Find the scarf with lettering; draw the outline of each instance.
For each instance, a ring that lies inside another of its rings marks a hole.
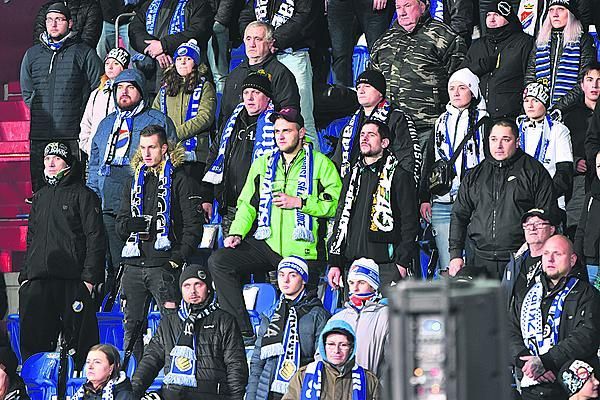
[[[268,19],[270,0],[255,0],[255,13],[257,21],[268,23],[276,29],[287,22],[293,16],[295,9],[295,4],[294,0],[281,0],[281,4],[271,20]]]
[[[546,117],[540,122],[533,121],[524,115],[517,118],[517,120],[519,131],[519,136],[520,146],[523,151],[527,153],[541,163],[544,164],[546,153],[550,142],[549,138],[551,129],[553,125],[553,120],[549,114],[546,114]],[[526,143],[528,136],[528,130],[534,131],[541,124],[541,130],[536,149],[532,155],[531,152],[527,152]]]
[[[179,33],[185,30],[185,10],[188,0],[179,0],[170,21],[169,26],[168,35]],[[146,30],[149,35],[156,36],[155,31],[156,23],[160,9],[164,0],[152,0],[146,12]]]
[[[550,107],[557,103],[559,99],[577,85],[581,58],[581,48],[580,39],[574,43],[566,43],[563,48],[557,67],[555,71],[551,71],[551,62],[550,58],[551,46],[551,40],[543,46],[537,46],[535,61],[535,68],[536,80],[542,82],[551,88]],[[553,80],[552,73],[555,77]]]
[[[322,361],[315,361],[307,365],[302,386],[302,390],[300,400],[317,400],[321,399],[321,393],[324,362]],[[364,369],[355,363],[354,367],[352,369],[352,400],[367,400],[367,391],[368,391],[366,374]],[[329,384],[333,384],[331,381]]]

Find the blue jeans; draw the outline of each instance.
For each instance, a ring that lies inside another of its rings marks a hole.
[[[599,270],[599,266],[597,265],[592,265],[588,264],[587,267],[588,274],[589,278],[589,281],[593,286],[595,282],[598,275]]]
[[[313,144],[315,150],[319,150],[319,143],[316,130],[313,111],[314,109],[314,100],[312,87],[313,75],[311,63],[308,50],[299,50],[288,53],[286,52],[278,52],[277,59],[289,69],[295,77],[298,86],[300,97],[300,103],[301,113],[303,118],[307,136]]]
[[[115,33],[115,24],[105,21],[103,21],[102,33],[97,46],[97,53],[99,57],[103,60],[108,52],[115,47],[116,40]],[[128,28],[128,24],[124,24],[119,26],[119,37],[122,38],[125,49],[131,54],[131,50],[129,44]]]
[[[229,66],[228,55],[229,51],[228,47],[229,33],[229,29],[225,26],[216,21],[215,20],[213,27],[213,34],[208,43],[208,49],[207,54],[209,63],[214,79],[217,93],[222,93],[229,71]],[[216,41],[217,52],[216,55],[213,46]]]
[[[438,264],[438,270],[444,270],[448,269],[450,260],[449,247],[449,232],[452,204],[447,204],[432,202],[432,213],[431,222],[434,232],[434,236],[439,255]]]

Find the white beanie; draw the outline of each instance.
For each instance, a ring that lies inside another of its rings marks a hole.
[[[289,256],[284,258],[279,262],[278,267],[278,271],[282,269],[288,268],[293,270],[297,272],[302,278],[305,283],[307,283],[309,278],[309,271],[308,266],[306,262],[303,258],[296,256]]]
[[[475,99],[480,99],[480,90],[479,85],[480,81],[478,77],[472,72],[467,68],[463,68],[458,70],[452,74],[448,82],[448,88],[452,82],[459,82],[469,87]]]
[[[354,261],[350,267],[347,279],[355,281],[360,280],[365,280],[376,292],[379,288],[380,284],[379,270],[379,266],[371,259],[363,258]]]

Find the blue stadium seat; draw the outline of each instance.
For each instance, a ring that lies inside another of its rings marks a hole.
[[[334,314],[338,307],[340,291],[339,289],[333,289],[327,282],[325,277],[325,284],[322,301],[324,308],[332,314]]]
[[[34,354],[25,361],[22,368],[21,375],[27,387],[28,394],[32,400],[47,400],[57,393],[58,373],[60,358],[60,354],[47,352]],[[69,356],[68,363],[67,377],[71,376],[73,371],[73,360]]]
[[[230,66],[229,70],[231,71],[237,67],[244,59],[246,55],[245,54],[245,47],[243,43],[240,46],[231,50],[231,57]]]
[[[11,346],[17,357],[19,365],[22,365],[23,363],[22,357],[20,351],[20,319],[18,314],[10,314],[7,318],[7,329],[9,336]]]
[[[334,120],[324,129],[318,131],[318,136],[320,148],[321,153],[325,154],[326,156],[331,157],[335,149],[335,145],[340,136],[343,127],[347,124],[351,117],[345,117]]]
[[[356,82],[357,77],[365,70],[368,62],[370,58],[370,55],[367,46],[355,46],[353,56],[352,68],[353,70],[353,82]]]
[[[278,298],[277,296],[277,292],[274,286],[268,283],[256,283],[244,285],[244,290],[252,290],[252,288],[257,288],[258,290],[255,303],[253,309],[249,309],[248,312],[250,316],[250,319],[256,331],[260,325],[260,318],[261,314],[270,315],[273,310]]]
[[[114,345],[117,349],[122,350],[124,349],[124,338],[123,315],[122,311],[120,309],[120,299],[118,296],[111,311],[107,312],[97,312],[98,327],[99,331],[100,343],[106,343]],[[106,301],[106,297],[103,302],[102,310]]]
[[[148,328],[150,331],[152,336],[155,334],[161,319],[160,312],[158,311],[152,311],[148,313]]]

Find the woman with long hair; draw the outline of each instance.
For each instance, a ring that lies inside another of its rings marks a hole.
[[[578,82],[579,73],[585,67],[596,60],[596,54],[591,36],[585,32],[581,23],[573,13],[573,0],[550,0],[547,15],[539,32],[533,49],[530,55],[525,82],[539,81],[546,85],[550,88],[550,108],[564,109],[576,102],[582,91]]]
[[[211,80],[208,67],[200,62],[200,49],[197,45],[196,40],[192,39],[178,47],[174,55],[174,63],[164,71],[161,87],[152,107],[161,111],[171,118],[176,127],[177,136],[185,148],[185,159],[184,168],[187,174],[200,183],[202,179],[209,147],[209,136],[213,126],[216,103],[215,87]]]

